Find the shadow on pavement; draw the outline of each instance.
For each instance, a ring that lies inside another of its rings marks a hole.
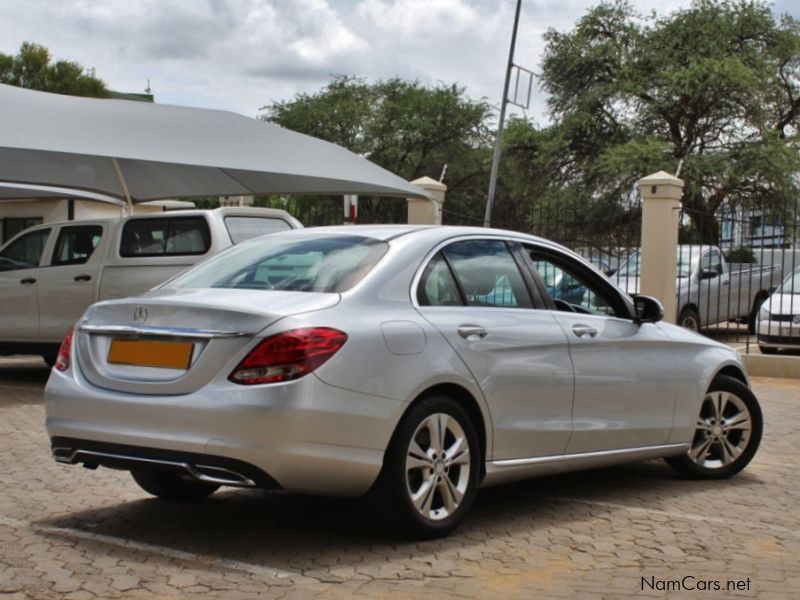
[[[291,571],[314,569],[333,565],[352,566],[426,552],[452,551],[482,544],[491,539],[560,526],[570,522],[596,518],[592,513],[620,510],[597,503],[605,503],[673,512],[681,512],[669,501],[714,489],[718,492],[761,484],[757,478],[746,473],[725,481],[696,481],[679,479],[663,462],[652,462],[527,480],[523,482],[481,490],[470,515],[462,527],[446,539],[421,542],[400,538],[375,526],[368,516],[362,500],[326,498],[246,490],[219,491],[206,502],[194,504],[169,503],[149,498],[39,521],[38,525],[76,529],[221,559],[236,560]]]
[[[0,359],[0,384],[6,385],[27,386],[44,386],[50,374],[50,369],[40,357],[4,357]]]

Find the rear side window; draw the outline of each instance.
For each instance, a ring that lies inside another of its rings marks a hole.
[[[462,306],[464,303],[449,267],[443,256],[440,252],[428,263],[418,286],[417,297],[418,303],[422,306]]]
[[[232,242],[232,243],[237,244],[252,238],[280,231],[291,229],[290,224],[281,219],[276,218],[258,217],[232,216],[224,218],[225,224]]]
[[[532,308],[533,304],[522,276],[516,263],[506,244],[499,240],[471,240],[454,243],[446,247],[443,252],[452,267],[459,286],[469,306],[481,306],[519,308]]]
[[[124,257],[198,255],[205,254],[210,246],[210,234],[207,222],[202,216],[195,217],[176,217],[162,218],[132,219],[126,222],[123,228],[120,250],[120,255]]]
[[[102,236],[102,227],[98,225],[87,225],[85,226],[72,226],[62,227],[59,233],[51,263],[52,266],[65,265],[77,265],[86,263],[99,243]]]
[[[50,229],[41,229],[23,235],[10,244],[0,255],[0,270],[5,271],[32,268],[38,267],[44,247],[50,234]]]

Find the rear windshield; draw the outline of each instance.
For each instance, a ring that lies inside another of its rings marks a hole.
[[[221,288],[323,292],[340,292],[348,290],[361,280],[377,263],[387,251],[388,245],[384,242],[370,238],[348,235],[317,235],[293,236],[276,236],[252,241],[233,247],[190,269],[170,282],[166,287],[173,288]]]
[[[282,219],[265,217],[233,216],[229,216],[224,219],[225,224],[233,244],[238,244],[252,238],[263,235],[280,231],[291,229],[290,224]]]
[[[123,228],[120,246],[120,257],[198,255],[206,253],[210,246],[210,232],[205,218],[197,216],[195,217],[179,217],[132,219],[126,222]]]

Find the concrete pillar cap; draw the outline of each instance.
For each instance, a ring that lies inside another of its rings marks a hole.
[[[641,186],[648,186],[671,185],[683,188],[684,186],[684,181],[677,177],[664,171],[660,171],[647,176],[639,180],[638,183]]]
[[[420,187],[427,190],[446,191],[448,186],[438,181],[427,176],[422,177],[410,182],[411,183]]]

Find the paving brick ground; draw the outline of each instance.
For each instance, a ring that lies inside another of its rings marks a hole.
[[[617,598],[625,596],[672,597],[676,579],[696,588],[680,597],[800,597],[800,381],[757,378],[754,383],[767,419],[762,449],[744,474],[721,483],[680,480],[660,461],[535,480],[481,491],[470,519],[459,531],[445,540],[417,543],[393,539],[371,529],[358,502],[249,491],[218,492],[207,502],[190,506],[166,504],[146,497],[124,472],[61,466],[52,461],[43,427],[42,391],[48,370],[27,358],[0,360],[0,598],[227,598],[386,597],[510,597]],[[723,590],[704,591],[702,581],[719,582]],[[728,579],[746,589],[725,591]]]

